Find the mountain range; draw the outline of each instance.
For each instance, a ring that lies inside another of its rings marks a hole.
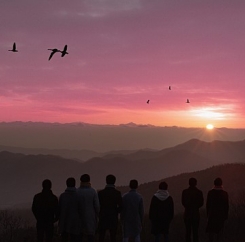
[[[79,179],[81,174],[87,173],[91,175],[92,186],[97,189],[103,188],[105,184],[105,178],[107,174],[114,174],[117,178],[117,186],[123,186],[128,185],[130,179],[136,179],[142,184],[157,181],[184,173],[199,171],[216,165],[220,165],[226,163],[245,163],[245,140],[236,142],[222,141],[204,142],[196,139],[192,139],[182,144],[158,151],[141,150],[130,153],[116,153],[108,154],[102,157],[94,157],[82,163],[72,159],[63,158],[55,155],[44,155],[40,154],[36,155],[16,153],[5,151],[0,152],[0,193],[5,196],[0,198],[0,207],[11,206],[22,203],[31,202],[35,193],[41,191],[41,183],[44,179],[48,178],[52,180],[54,193],[58,195],[65,190],[65,180],[69,177],[76,177],[78,187],[79,183]]]
[[[41,155],[39,154],[46,155],[54,155],[59,156],[64,158],[76,160],[80,162],[83,162],[94,157],[102,157],[106,155],[120,154],[124,155],[127,154],[132,153],[136,150],[122,150],[116,151],[102,152],[98,152],[90,150],[82,149],[83,150],[67,149],[55,149],[35,148],[28,148],[20,147],[8,146],[0,145],[0,152],[3,151],[7,151],[13,153],[21,153],[27,155]]]

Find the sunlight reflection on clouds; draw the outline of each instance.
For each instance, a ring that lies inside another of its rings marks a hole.
[[[190,111],[193,115],[194,116],[202,117],[205,118],[210,119],[210,118],[214,120],[224,120],[228,117],[230,117],[234,116],[234,115],[231,108],[230,110],[228,107],[210,107],[206,108],[194,109]]]

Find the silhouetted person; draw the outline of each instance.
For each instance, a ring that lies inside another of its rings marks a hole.
[[[184,219],[186,230],[186,241],[191,241],[191,233],[193,236],[193,241],[199,241],[198,233],[200,218],[199,208],[202,207],[204,202],[203,195],[202,191],[197,188],[196,186],[198,181],[194,178],[190,178],[189,181],[189,188],[182,191],[182,205],[184,206],[185,210],[184,215]]]
[[[52,185],[51,181],[47,179],[42,182],[42,192],[35,195],[33,200],[32,207],[32,211],[37,221],[36,225],[37,231],[37,241],[52,241],[54,232],[54,224],[58,219],[58,198],[53,194],[51,189]]]
[[[106,180],[107,186],[106,184],[105,189],[104,189],[98,192],[99,201],[100,203],[99,224],[99,241],[101,242],[105,240],[105,235],[107,230],[109,230],[110,234],[110,241],[114,242],[116,241],[116,237],[118,224],[118,216],[121,211],[122,207],[122,199],[121,192],[117,190],[116,190],[115,186],[116,178],[114,175],[107,175]]]
[[[159,185],[159,189],[154,195],[151,200],[150,208],[149,213],[149,217],[151,221],[152,224],[151,233],[155,235],[155,241],[159,242],[161,240],[162,234],[164,237],[164,241],[168,241],[169,239],[169,227],[174,215],[174,205],[172,197],[169,195],[168,188],[168,184],[165,182],[161,182]]]
[[[66,184],[67,188],[66,188],[65,192],[62,193],[59,198],[59,224],[58,222],[60,234],[61,232],[62,241],[78,241],[81,229],[80,220],[79,200],[75,185],[76,185],[76,182],[74,178],[71,177],[66,180]]]
[[[80,178],[80,182],[81,182],[80,186],[77,190],[79,197],[81,212],[81,231],[80,240],[93,241],[95,240],[95,232],[97,228],[97,224],[99,213],[100,208],[98,196],[96,190],[91,187],[90,178],[91,177],[87,174],[83,174]]]
[[[227,219],[228,217],[229,205],[228,193],[227,192],[223,190],[222,182],[222,178],[216,178],[214,181],[214,188],[208,192],[206,206],[208,220],[207,227],[207,233],[209,233],[209,241],[213,241],[216,235],[216,241],[222,240],[223,234],[224,223]]]
[[[142,197],[136,190],[138,187],[138,181],[136,180],[131,180],[129,186],[131,190],[127,193],[123,195],[123,206],[121,215],[121,219],[123,228],[123,241],[127,241],[131,240],[136,241],[140,241],[140,233],[142,229],[143,216],[144,216],[143,198]]]

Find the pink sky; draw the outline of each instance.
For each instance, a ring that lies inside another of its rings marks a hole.
[[[245,13],[245,0],[239,0],[165,0],[75,0],[71,1],[59,0],[20,0],[1,0],[0,5],[1,34],[0,43],[0,121],[13,121],[74,122],[82,122],[100,124],[116,124],[133,122],[139,124],[149,124],[164,126],[203,127],[210,123],[217,127],[245,128]],[[49,62],[49,48],[61,49],[68,44],[68,55],[62,58],[57,52]],[[6,51],[12,48],[13,42],[17,44],[18,53]],[[167,89],[170,84],[173,90]],[[190,104],[185,103],[188,97]],[[149,98],[150,104],[145,103]]]

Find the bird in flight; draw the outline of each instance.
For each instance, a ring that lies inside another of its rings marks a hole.
[[[171,90],[171,86],[169,86],[169,90]]]
[[[145,103],[149,104],[150,100],[146,100],[148,101]]]
[[[189,99],[187,99],[186,103],[190,103]]]
[[[13,46],[12,50],[9,50],[7,51],[18,52],[17,48],[16,50],[16,43],[14,43]]]
[[[50,60],[55,53],[58,52],[62,52],[56,48],[52,49],[47,49],[52,51],[50,55],[48,60]]]
[[[67,49],[67,45],[65,45],[63,51],[59,51],[63,54],[60,56],[63,57],[67,54],[68,54]]]

